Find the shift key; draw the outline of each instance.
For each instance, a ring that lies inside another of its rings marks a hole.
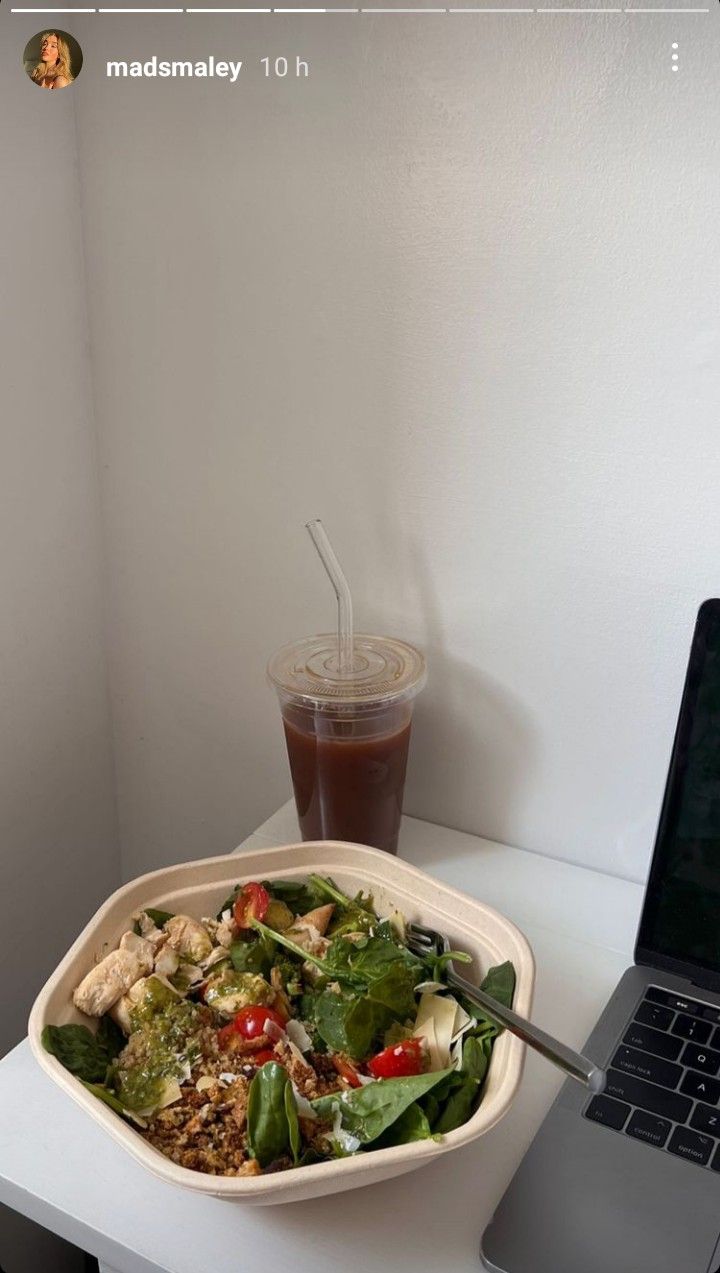
[[[692,1100],[677,1093],[665,1090],[638,1078],[611,1068],[607,1074],[605,1093],[608,1095],[670,1120],[681,1123],[685,1121],[692,1107]]]

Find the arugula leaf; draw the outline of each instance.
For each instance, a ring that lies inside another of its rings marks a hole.
[[[351,911],[362,910],[374,920],[377,919],[372,904],[372,897],[359,892],[354,899],[341,892],[330,878],[312,874],[309,878],[313,888],[323,896],[329,898],[344,909]]]
[[[407,1077],[380,1080],[342,1094],[322,1097],[311,1102],[320,1117],[332,1121],[335,1107],[340,1108],[343,1128],[355,1136],[364,1144],[374,1141],[400,1118],[407,1108],[429,1092],[451,1072],[446,1070]]]
[[[95,1035],[84,1025],[45,1026],[41,1038],[44,1049],[56,1057],[67,1070],[82,1080],[92,1083],[103,1083],[109,1064],[125,1044],[124,1036],[109,1018],[103,1018]]]
[[[375,927],[378,921],[372,903],[372,897],[360,892],[353,898],[341,892],[330,878],[316,875],[311,875],[310,879],[312,886],[320,896],[321,903],[330,899],[336,904],[327,935],[335,936],[349,932],[368,932]]]
[[[152,908],[143,908],[145,913],[155,924],[158,928],[162,928],[165,923],[174,917],[174,913],[163,910]]]
[[[291,1128],[288,1116],[286,1089],[290,1086],[290,1097],[294,1096],[288,1076],[284,1068],[276,1062],[268,1061],[256,1073],[250,1085],[247,1115],[247,1139],[251,1152],[263,1168],[290,1151],[294,1155],[299,1147],[296,1127]]]
[[[321,893],[311,884],[285,880],[264,880],[261,884],[273,898],[283,902],[296,915],[304,914],[314,909],[325,901],[325,896]]]
[[[125,1115],[125,1108],[115,1095],[107,1088],[102,1085],[93,1083],[85,1080],[81,1080],[85,1088],[93,1094],[96,1098],[101,1100],[117,1113]]]
[[[304,962],[311,962],[322,971],[326,971],[324,961],[316,956],[306,951],[284,933],[272,929],[259,920],[253,919],[250,924],[257,932],[284,947]]]

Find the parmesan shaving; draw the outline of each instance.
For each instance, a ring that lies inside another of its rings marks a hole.
[[[339,1106],[335,1106],[334,1110],[332,1134],[335,1141],[344,1152],[351,1154],[357,1152],[362,1142],[356,1137],[342,1128],[342,1114]]]
[[[292,1088],[295,1098],[298,1115],[308,1119],[317,1120],[318,1114],[310,1102],[300,1091],[296,1084],[292,1082]]]
[[[263,1025],[262,1032],[275,1042],[279,1042],[283,1041],[287,1038],[285,1031],[274,1022],[271,1018],[267,1018]]]
[[[414,1033],[415,1037],[426,1037],[429,1049],[432,1071],[447,1068],[450,1058],[450,1048],[458,1004],[452,996],[442,996],[425,992],[421,997],[415,1024]]]
[[[289,1040],[293,1043],[304,1053],[312,1050],[312,1040],[301,1020],[291,1019],[287,1021],[286,1032]]]
[[[168,1078],[164,1080],[162,1094],[156,1108],[159,1110],[165,1108],[180,1099],[182,1095],[180,1086],[176,1079]]]

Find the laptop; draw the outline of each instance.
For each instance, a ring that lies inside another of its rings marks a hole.
[[[594,1096],[575,1081],[565,1083],[482,1237],[482,1266],[492,1273],[720,1273],[720,599],[703,603],[696,623],[676,733],[634,955],[635,965],[626,971],[582,1050],[608,1071],[605,1092]]]

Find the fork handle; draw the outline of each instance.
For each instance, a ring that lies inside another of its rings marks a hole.
[[[585,1056],[575,1051],[489,996],[448,967],[445,975],[448,983],[463,992],[466,997],[478,1005],[489,1019],[505,1028],[571,1077],[583,1084],[594,1093],[603,1092],[606,1080],[606,1072]]]

